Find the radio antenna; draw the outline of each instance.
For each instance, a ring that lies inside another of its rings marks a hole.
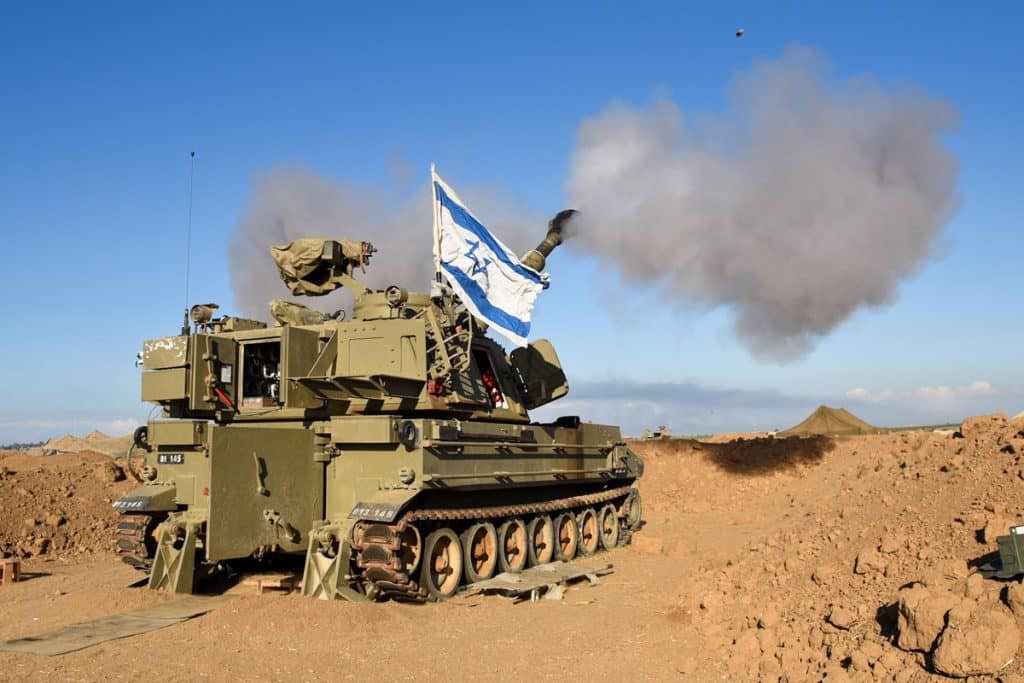
[[[181,335],[187,335],[189,332],[189,296],[190,274],[192,220],[193,196],[194,170],[196,152],[190,150],[190,165],[188,199],[187,225],[186,240],[186,260],[184,316]]]

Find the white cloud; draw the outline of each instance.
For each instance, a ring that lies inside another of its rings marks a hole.
[[[113,436],[125,434],[133,431],[141,424],[133,418],[122,418],[112,420],[107,423],[107,429],[99,429]]]
[[[871,391],[859,386],[844,393],[847,398],[873,403],[893,403],[911,401],[927,401],[935,403],[948,403],[963,397],[997,396],[999,392],[986,380],[976,380],[966,385],[958,387],[951,387],[947,385],[925,386],[909,391],[900,392],[889,389],[877,391]]]
[[[860,387],[846,391],[845,396],[851,405],[847,406],[860,416],[882,426],[956,423],[968,416],[999,412],[1009,415],[1016,414],[1024,403],[1024,390],[1018,387],[994,387],[989,381],[978,379],[964,385],[954,386],[944,384],[923,386],[912,390],[896,391],[889,389],[873,391]]]
[[[957,391],[947,386],[942,385],[933,387],[927,386],[921,387],[910,394],[914,398],[929,400],[947,401],[952,399],[957,395]]]
[[[989,382],[982,380],[977,380],[964,387],[962,391],[965,395],[974,396],[991,395],[997,393]]]

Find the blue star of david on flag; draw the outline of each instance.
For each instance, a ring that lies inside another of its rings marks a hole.
[[[466,255],[472,260],[473,266],[470,275],[475,275],[479,273],[486,273],[486,267],[491,263],[490,259],[476,255],[476,251],[480,246],[480,241],[475,242],[469,242],[470,247]]]

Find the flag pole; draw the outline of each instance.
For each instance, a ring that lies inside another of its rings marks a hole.
[[[431,175],[431,182],[433,225],[433,250],[435,269],[435,281],[440,282],[441,265],[440,240],[440,208],[437,196],[437,189],[436,184],[439,179],[437,174],[435,165],[432,162],[430,167]]]

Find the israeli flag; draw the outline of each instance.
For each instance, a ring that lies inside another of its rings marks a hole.
[[[438,268],[447,282],[474,315],[496,329],[519,346],[526,346],[534,303],[539,293],[548,286],[548,277],[520,263],[518,257],[479,222],[455,193],[436,173],[432,172],[433,179],[435,232],[434,253]]]

